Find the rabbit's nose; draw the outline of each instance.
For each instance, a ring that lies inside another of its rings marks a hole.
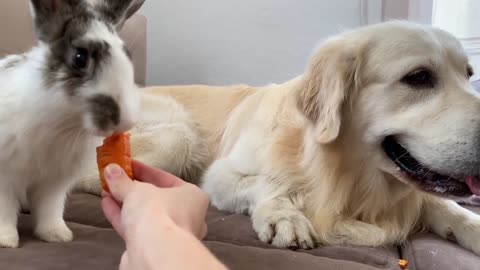
[[[121,111],[119,106],[115,100],[111,97],[106,95],[100,95],[93,96],[90,100],[90,111],[93,117],[93,121],[95,126],[100,130],[106,131],[120,124],[120,117]]]

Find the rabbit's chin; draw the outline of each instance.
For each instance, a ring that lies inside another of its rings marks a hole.
[[[97,129],[93,130],[86,129],[92,135],[98,137],[107,137],[113,135],[115,132],[113,130],[105,131]]]
[[[112,129],[106,130],[102,130],[97,128],[94,126],[86,126],[84,127],[88,134],[89,134],[96,137],[107,137],[112,135],[116,132]]]
[[[126,132],[134,128],[134,122],[123,119],[120,123],[116,125],[112,125],[112,126],[106,129],[102,129],[97,126],[94,122],[92,117],[88,114],[84,116],[83,122],[83,126],[84,128],[90,135],[100,137],[107,137],[111,135]]]

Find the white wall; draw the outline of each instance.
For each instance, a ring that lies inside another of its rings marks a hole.
[[[238,83],[246,83],[254,85],[285,81],[303,72],[307,59],[320,40],[345,28],[356,27],[369,20],[375,19],[376,14],[365,14],[366,10],[381,10],[381,1],[340,0],[204,0],[147,0],[141,11],[148,19],[148,84],[153,85],[202,83],[216,85]]]

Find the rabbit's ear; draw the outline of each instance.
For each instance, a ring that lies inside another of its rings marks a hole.
[[[105,19],[110,22],[116,27],[117,31],[121,30],[126,20],[134,14],[141,8],[145,1],[146,0],[106,0],[105,5],[100,7],[100,12]]]
[[[61,35],[62,28],[65,20],[74,13],[80,10],[81,1],[75,0],[30,0],[31,5],[30,5],[32,14],[34,21],[37,37],[42,41],[47,42]]]
[[[128,19],[137,12],[143,5],[145,1],[146,0],[134,0],[131,4],[127,10],[127,11],[124,17],[126,21]]]
[[[31,0],[33,15],[36,16],[41,16],[46,13],[50,14],[54,14],[60,10],[60,6],[63,4],[63,0]]]

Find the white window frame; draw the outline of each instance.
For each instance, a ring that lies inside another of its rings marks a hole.
[[[476,75],[471,80],[476,80],[480,79],[480,26],[480,18],[477,13],[480,8],[480,0],[433,0],[432,15],[432,25],[436,26],[449,32],[456,36],[460,40],[470,59],[470,63],[473,67]]]

